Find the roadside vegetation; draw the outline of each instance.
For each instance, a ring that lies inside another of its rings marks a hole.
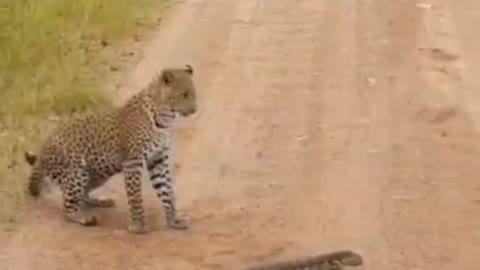
[[[116,71],[115,63],[119,61],[122,48],[128,47],[128,43],[156,25],[159,16],[169,5],[169,0],[91,0],[75,1],[53,0],[1,0],[0,5],[0,224],[14,223],[20,218],[28,198],[24,192],[29,170],[23,159],[23,152],[27,149],[37,150],[40,143],[52,125],[52,119],[62,118],[72,112],[79,112],[99,106],[110,106],[113,96],[102,86],[110,73]]]

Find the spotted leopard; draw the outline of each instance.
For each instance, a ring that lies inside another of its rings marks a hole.
[[[145,221],[141,190],[141,180],[142,172],[147,169],[151,183],[162,203],[168,227],[174,229],[188,229],[187,218],[177,217],[175,205],[175,194],[173,189],[170,165],[171,131],[172,122],[178,115],[186,117],[195,113],[197,109],[196,100],[196,89],[193,82],[193,68],[189,64],[185,67],[165,69],[151,81],[149,85],[131,98],[122,106],[106,108],[102,110],[94,111],[68,119],[57,126],[44,142],[38,155],[31,151],[25,152],[25,159],[33,167],[28,182],[28,192],[37,198],[46,179],[60,186],[63,196],[63,212],[67,220],[86,226],[98,225],[97,217],[85,211],[85,207],[112,207],[115,203],[110,199],[93,198],[89,193],[102,185],[113,175],[122,172],[128,200],[130,218],[128,230],[133,233],[145,233],[149,231]]]

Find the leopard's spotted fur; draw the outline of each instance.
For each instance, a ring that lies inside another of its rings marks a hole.
[[[97,224],[97,218],[83,211],[85,206],[111,207],[114,203],[109,199],[97,199],[90,196],[89,192],[105,183],[107,179],[115,174],[123,172],[130,213],[129,231],[136,233],[144,233],[148,231],[144,217],[141,190],[141,176],[144,169],[148,170],[151,182],[162,202],[168,227],[176,229],[185,229],[189,226],[184,218],[177,217],[175,207],[175,199],[170,170],[170,127],[176,115],[188,116],[196,112],[196,91],[193,81],[193,68],[188,65],[184,68],[173,68],[165,69],[143,90],[128,100],[125,105],[89,113],[63,122],[51,133],[44,143],[38,156],[32,152],[25,152],[25,158],[32,167],[28,188],[30,194],[36,197],[40,194],[42,182],[47,178],[59,185],[63,193],[64,213],[68,220],[87,226]]]

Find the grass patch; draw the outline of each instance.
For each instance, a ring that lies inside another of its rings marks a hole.
[[[54,0],[1,0],[0,5],[0,190],[0,222],[7,220],[14,220],[25,202],[24,192],[26,180],[29,171],[23,161],[22,151],[31,148],[36,149],[50,126],[48,119],[52,114],[62,116],[72,111],[82,111],[94,107],[110,105],[112,98],[108,92],[102,89],[103,80],[110,70],[108,64],[118,58],[117,49],[135,34],[153,26],[160,10],[168,4],[170,0],[88,0],[76,1]]]

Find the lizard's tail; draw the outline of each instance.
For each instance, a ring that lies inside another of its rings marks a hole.
[[[341,266],[358,266],[363,265],[363,258],[358,254],[352,251],[346,250],[330,253],[322,254],[315,256],[292,260],[268,264],[247,268],[244,270],[296,270],[317,269],[314,267],[328,266],[332,267],[319,268],[328,270],[332,269],[341,269]]]

